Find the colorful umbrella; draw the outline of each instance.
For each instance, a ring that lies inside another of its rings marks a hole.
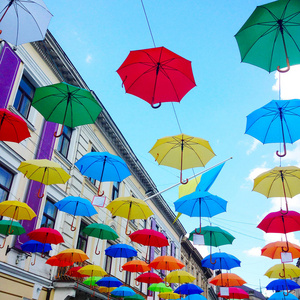
[[[174,202],[175,207],[175,211],[185,214],[191,217],[199,217],[200,221],[200,229],[198,233],[195,228],[196,233],[201,234],[201,217],[212,217],[216,215],[226,211],[227,201],[217,196],[211,194],[208,192],[197,191],[190,194],[180,198]]]
[[[193,137],[188,135],[182,134],[177,135],[165,137],[158,140],[157,141],[149,152],[155,159],[159,164],[175,168],[180,170],[180,182],[185,185],[189,180],[183,181],[182,178],[182,170],[198,167],[204,167],[208,161],[212,159],[215,155],[208,141],[201,138]]]
[[[295,295],[288,293],[287,294],[281,291],[282,292],[277,292],[270,296],[269,299],[270,300],[298,300],[298,299]]]
[[[300,230],[300,214],[294,211],[290,211],[286,212],[278,211],[279,212],[274,212],[270,213],[258,224],[257,228],[261,229],[267,233],[281,233],[285,234],[286,242],[286,248],[283,252],[288,252],[289,250],[288,246],[287,233],[296,231]]]
[[[284,151],[283,155],[276,152],[277,155],[283,157],[286,153],[286,143],[293,143],[300,139],[299,121],[300,105],[300,100],[295,99],[293,100],[273,100],[264,106],[254,111],[247,116],[246,134],[250,135],[262,142],[263,144],[270,143],[283,143]]]
[[[152,261],[149,265],[150,268],[153,268],[157,270],[168,270],[170,271],[178,269],[182,269],[185,265],[179,260],[172,256],[159,256],[153,260]]]
[[[191,294],[193,295],[189,295],[184,298],[179,299],[181,300],[207,300],[203,295],[195,294]]]
[[[122,270],[124,270],[130,272],[142,272],[140,273],[146,272],[151,270],[151,269],[146,262],[139,260],[133,260],[126,263],[122,266]]]
[[[88,277],[87,279],[83,281],[83,284],[89,285],[91,289],[92,286],[99,286],[97,285],[97,281],[98,281],[103,278],[99,276],[91,276],[93,277]]]
[[[47,159],[35,159],[33,160],[29,160],[22,162],[18,168],[18,170],[24,174],[28,179],[36,181],[41,183],[38,193],[38,197],[41,198],[45,195],[40,195],[42,184],[48,185],[55,184],[63,184],[67,182],[71,177],[59,164],[54,162]]]
[[[111,292],[111,294],[117,297],[124,297],[131,296],[135,295],[135,293],[131,288],[123,286],[121,286],[117,288]]]
[[[174,292],[181,295],[183,294],[185,295],[200,294],[204,292],[200,287],[194,284],[186,283],[188,284],[184,284],[178,287]]]
[[[73,267],[66,272],[65,275],[72,277],[79,278],[83,278],[88,276],[79,273],[78,271],[83,267],[79,266],[76,266],[78,267]]]
[[[229,295],[221,295],[219,291],[218,296],[227,299],[247,299],[249,298],[249,294],[247,292],[240,288],[233,287],[229,287]]]
[[[213,270],[217,269],[221,270],[222,269],[229,270],[236,267],[240,267],[241,261],[234,256],[226,253],[224,252],[219,252],[207,256],[203,259],[202,259],[201,263],[203,267],[209,268]]]
[[[161,247],[168,246],[169,244],[168,240],[162,233],[152,229],[141,229],[143,230],[138,230],[129,235],[129,237],[133,243],[134,242],[141,244],[145,246],[149,246],[147,248],[146,256],[145,260],[148,261],[147,256],[148,258],[149,247],[152,246],[157,247]]]
[[[180,102],[186,93],[194,87],[196,86],[191,66],[191,62],[169,50],[164,47],[155,47],[157,48],[143,49],[144,50],[131,51],[126,59],[117,71],[122,80],[124,86],[127,93],[137,96],[149,103],[154,108],[159,108],[162,102]]]
[[[178,283],[180,284],[185,283],[189,283],[195,280],[196,278],[192,275],[189,273],[185,271],[179,270],[181,271],[175,271],[171,272],[165,277],[164,281],[170,283]]]
[[[57,254],[56,257],[60,260],[69,262],[74,263],[80,263],[85,261],[90,258],[81,250],[79,249],[74,249],[70,248],[62,251]]]
[[[282,0],[265,4],[257,7],[249,18],[235,36],[239,47],[242,62],[249,63],[271,72],[275,70],[282,72],[286,72],[290,69],[290,65],[300,64],[300,37],[299,33],[300,19],[300,3],[296,0]],[[283,67],[288,66],[285,71],[280,70],[280,66]]]
[[[59,260],[56,256],[53,256],[49,258],[46,262],[46,264],[48,264],[52,266],[62,267],[71,266],[72,264],[71,262],[63,261]]]
[[[300,269],[294,265],[290,264],[286,264],[285,263],[281,264],[277,264],[272,267],[268,269],[264,275],[270,278],[295,278],[300,276]]]
[[[59,210],[70,214],[73,215],[73,220],[71,226],[71,231],[76,231],[76,227],[72,225],[74,224],[75,216],[83,216],[90,217],[98,213],[89,200],[79,197],[69,196],[55,203],[55,205]]]
[[[144,300],[146,299],[142,296],[138,294],[136,294],[132,296],[128,296],[124,297],[124,300]]]
[[[41,253],[48,252],[53,249],[52,248],[51,245],[47,243],[45,244],[42,243],[34,240],[30,240],[21,245],[21,247],[22,251],[27,252],[35,253],[39,252]],[[36,253],[35,256],[33,263],[32,261],[31,264],[32,266],[35,265],[36,259]]]
[[[158,296],[159,298],[166,299],[179,299],[180,297],[180,295],[174,292],[161,292],[163,293],[159,293]]]
[[[10,235],[20,235],[26,232],[24,228],[20,223],[9,220],[0,220],[0,234],[6,235],[1,246],[0,245],[0,249],[3,248],[4,248],[7,236]]]
[[[155,292],[160,292],[158,293],[165,292],[171,292],[173,291],[171,287],[167,286],[166,285],[165,283],[161,282],[159,283],[155,283],[150,285],[148,289],[149,290]]]
[[[106,207],[112,214],[112,216],[119,216],[127,219],[127,222],[125,231],[126,235],[130,235],[131,233],[132,232],[128,232],[128,228],[129,220],[138,219],[146,219],[152,215],[153,215],[153,213],[145,201],[132,197],[120,197],[109,203]]]
[[[261,249],[261,255],[264,256],[269,257],[272,259],[280,259],[281,257],[281,253],[286,251],[284,251],[286,247],[286,242],[281,241],[277,241],[277,242],[270,243],[265,246]],[[293,259],[298,258],[300,257],[300,246],[297,245],[289,242],[288,243],[289,252],[292,254]]]
[[[83,232],[89,236],[91,236],[97,238],[98,238],[97,244],[95,250],[95,254],[98,255],[100,254],[100,251],[97,251],[99,242],[99,239],[106,240],[115,240],[119,237],[115,230],[113,229],[109,226],[104,224],[92,223],[84,228]]]
[[[210,280],[209,283],[217,286],[228,287],[237,286],[241,286],[247,282],[237,275],[233,273],[225,273],[223,274],[221,273]]]
[[[272,281],[266,286],[267,291],[268,290],[272,290],[277,292],[285,290],[287,291],[290,290],[299,289],[300,287],[295,281],[288,279],[277,279]]]
[[[48,10],[45,4],[42,0],[33,0],[29,1],[17,0],[11,1],[1,1],[0,8],[0,27],[1,39],[9,42],[16,46],[18,45],[36,41],[43,40],[45,36],[49,23],[52,17],[52,15]]]
[[[164,281],[156,274],[152,272],[148,272],[140,275],[135,279],[136,281],[150,284],[155,283],[160,283]]]
[[[83,275],[91,276],[97,276],[102,277],[108,274],[99,266],[93,265],[88,265],[83,267],[78,271],[78,272]]]
[[[104,277],[96,282],[97,285],[102,287],[111,288],[117,288],[123,285],[123,283],[121,281],[114,277]],[[110,294],[112,290],[109,290],[108,293],[108,300],[109,300],[110,296]]]
[[[99,287],[98,290],[100,293],[110,293],[117,288],[114,287],[110,288],[104,287]]]
[[[62,134],[64,125],[73,128],[77,126],[89,124],[93,124],[102,110],[98,102],[88,90],[77,87],[64,82],[42,87],[36,89],[32,103],[32,106],[38,110],[44,117],[47,121],[62,124],[61,133],[54,136],[58,137]]]
[[[14,142],[19,143],[23,140],[29,137],[30,137],[30,133],[28,129],[27,124],[21,117],[17,115],[12,113],[8,110],[4,108],[0,108],[0,140],[3,141]],[[1,28],[1,24],[0,22],[0,26]]]
[[[124,160],[117,156],[111,154],[107,152],[90,152],[80,158],[75,164],[78,168],[81,173],[86,176],[100,181],[98,191],[98,195],[101,196],[104,194],[104,190],[101,194],[100,191],[101,183],[109,181],[115,182],[119,182],[123,181],[127,177],[131,175],[131,174]]]

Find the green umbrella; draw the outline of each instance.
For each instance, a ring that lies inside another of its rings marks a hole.
[[[4,239],[2,246],[0,246],[0,248],[3,248],[5,246],[6,238],[9,235],[20,235],[26,232],[22,225],[19,223],[15,221],[12,222],[11,220],[1,220],[0,223],[0,234],[2,234],[6,236]]]
[[[155,283],[151,285],[150,285],[148,289],[149,290],[155,292],[160,292],[158,293],[165,292],[173,292],[173,289],[170,287],[166,286],[166,284],[164,283]]]
[[[97,287],[99,286],[95,283],[98,281],[101,279],[102,279],[102,277],[96,276],[91,276],[93,277],[88,277],[84,282],[83,280],[83,284],[89,285],[90,287],[93,286],[97,286]]]
[[[246,22],[235,36],[239,47],[242,62],[246,62],[257,66],[271,72],[282,67],[288,67],[285,71],[281,70],[281,72],[285,72],[289,70],[291,65],[300,64],[300,0],[279,0],[264,5],[258,6]]]
[[[102,110],[98,102],[89,91],[66,83],[60,83],[38,88],[37,88],[31,105],[36,108],[45,118],[47,121],[62,124],[61,134],[55,137],[61,136],[64,125],[72,128],[77,126],[94,123],[96,119]]]
[[[124,300],[145,300],[145,298],[139,294],[136,294],[132,296],[128,296],[124,297]]]
[[[117,233],[112,228],[107,225],[103,224],[93,223],[89,225],[82,231],[89,236],[95,237],[98,238],[98,240],[95,251],[95,254],[98,255],[100,254],[100,251],[97,251],[99,242],[99,239],[105,240],[115,240],[119,237]]]

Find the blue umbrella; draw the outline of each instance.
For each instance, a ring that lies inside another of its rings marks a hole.
[[[196,294],[192,294],[187,296],[185,298],[181,298],[178,300],[208,300],[202,295]]]
[[[201,288],[194,284],[190,284],[188,283],[180,286],[174,291],[174,293],[186,295],[199,294],[205,292]]]
[[[219,252],[206,256],[201,262],[202,266],[208,268],[215,270],[217,269],[220,270],[222,269],[229,270],[235,267],[240,267],[241,261],[234,256],[226,253],[224,252]]]
[[[300,100],[296,99],[292,100],[273,100],[264,106],[254,111],[247,116],[247,124],[245,133],[250,135],[262,142],[263,144],[270,143],[283,143],[284,153],[280,155],[277,150],[276,154],[281,157],[286,156],[286,143],[292,143],[300,139]]]
[[[136,294],[131,288],[123,286],[121,286],[117,288],[110,293],[113,295],[119,297],[123,297],[132,296]]]
[[[197,191],[180,198],[174,202],[175,207],[175,211],[185,214],[192,217],[200,217],[200,231],[195,233],[201,233],[201,217],[211,217],[218,214],[226,211],[227,201],[223,199],[208,192]]]
[[[285,290],[292,290],[300,288],[300,284],[299,286],[295,281],[288,279],[276,279],[278,280],[274,280],[267,285],[266,288],[268,290],[272,290],[277,292]]]
[[[124,284],[121,281],[114,277],[105,277],[101,279],[96,282],[97,285],[99,286],[111,288],[112,287],[118,287]]]
[[[97,212],[89,200],[79,197],[69,196],[55,203],[55,205],[58,209],[62,211],[70,214],[73,215],[73,220],[71,226],[71,230],[74,231],[77,229],[73,225],[75,217],[76,216],[87,216],[89,217],[95,214],[97,214]]]
[[[75,163],[81,173],[86,176],[100,181],[98,191],[98,195],[101,196],[105,193],[103,191],[100,195],[100,190],[101,182],[112,181],[116,182],[120,182],[130,175],[131,175],[129,170],[124,160],[117,156],[111,154],[107,152],[90,152],[85,155],[81,158]]]
[[[53,249],[52,248],[51,245],[47,243],[43,243],[33,240],[29,240],[21,245],[21,247],[22,251],[27,252],[35,253],[37,252],[41,253],[48,252]],[[34,265],[36,260],[36,254],[33,262],[31,262],[31,265]]]
[[[269,296],[269,300],[298,300],[298,298],[292,294],[288,293],[281,292],[278,292],[274,293],[270,298]]]

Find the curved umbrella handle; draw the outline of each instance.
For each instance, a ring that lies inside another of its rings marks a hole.
[[[131,232],[132,231],[128,232],[128,228],[130,216],[132,203],[131,201],[128,213],[127,222],[125,232],[125,233],[128,237],[131,233]]]
[[[160,107],[162,103],[160,103],[162,102],[158,103],[155,107],[153,103],[151,103],[151,107],[154,109],[156,109]]]
[[[74,220],[75,220],[75,216],[73,216],[73,220],[71,226],[71,231],[75,231],[76,230],[76,226],[73,226]]]
[[[182,178],[182,170],[180,173],[180,183],[182,184],[186,184],[190,181],[188,179],[184,180]]]
[[[289,245],[287,240],[286,242],[286,247],[282,247],[282,251],[285,252],[289,252]]]
[[[283,144],[284,149],[284,153],[282,154],[279,153],[279,151],[276,151],[276,155],[279,157],[283,157],[287,154],[286,147],[286,143]]]
[[[120,257],[119,270],[121,273],[123,270],[122,266],[121,265],[121,259]]]
[[[99,249],[98,251],[99,238],[95,249],[95,254],[98,255],[99,255],[101,251]]]
[[[41,196],[40,194],[40,190],[39,188],[37,195],[38,198],[42,199],[44,196],[44,192]]]
[[[289,71],[290,69],[290,65],[288,57],[286,57],[287,67],[285,70],[280,69],[280,66],[277,66],[277,71],[281,73],[285,73]]]
[[[74,289],[78,289],[79,284],[77,280],[76,283],[76,287],[75,285]]]
[[[289,294],[288,290],[285,292],[287,292],[286,295],[284,290],[282,291],[284,296],[288,296]]]
[[[64,124],[62,124],[61,131],[57,136],[57,132],[55,130],[54,134],[54,137],[57,138],[61,136],[63,134]]]
[[[210,263],[214,265],[215,263],[216,265],[217,260],[215,259],[214,263],[212,260],[212,255],[210,253]]]
[[[34,266],[36,261],[36,254],[35,252],[34,261],[30,263],[32,264],[30,265]]]
[[[169,282],[165,282],[165,285],[168,287],[170,287],[170,283]]]
[[[135,285],[138,286],[141,284],[135,279]]]
[[[0,249],[4,248],[6,242],[6,238],[8,237],[5,237],[3,241],[3,243],[0,247]]]
[[[104,195],[104,191],[100,192],[101,185],[101,181],[100,181],[97,193],[98,196],[103,196]]]
[[[288,214],[288,209],[287,207],[287,211],[285,211],[281,209],[280,212],[283,216],[284,215]]]

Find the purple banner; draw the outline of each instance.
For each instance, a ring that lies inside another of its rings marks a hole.
[[[0,98],[0,107],[2,108],[6,108],[8,104],[9,100],[13,87],[16,77],[21,61],[21,60],[16,54],[10,47],[7,43],[5,43],[1,53],[0,56],[0,91],[1,89]]]
[[[45,121],[39,145],[36,156],[36,159],[47,159],[51,160],[52,155],[55,142],[54,132],[57,131],[59,125],[55,123]],[[38,198],[38,191],[41,185],[40,182],[30,180],[26,200],[25,202],[32,208],[37,215],[39,215],[42,199]],[[25,220],[21,222],[22,225],[25,229],[27,234],[28,233],[35,229],[38,220],[37,217],[29,221]],[[15,247],[20,248],[20,245],[29,240],[26,234],[23,234],[17,237]],[[43,184],[41,188],[41,193],[45,192],[44,191],[45,187]]]

